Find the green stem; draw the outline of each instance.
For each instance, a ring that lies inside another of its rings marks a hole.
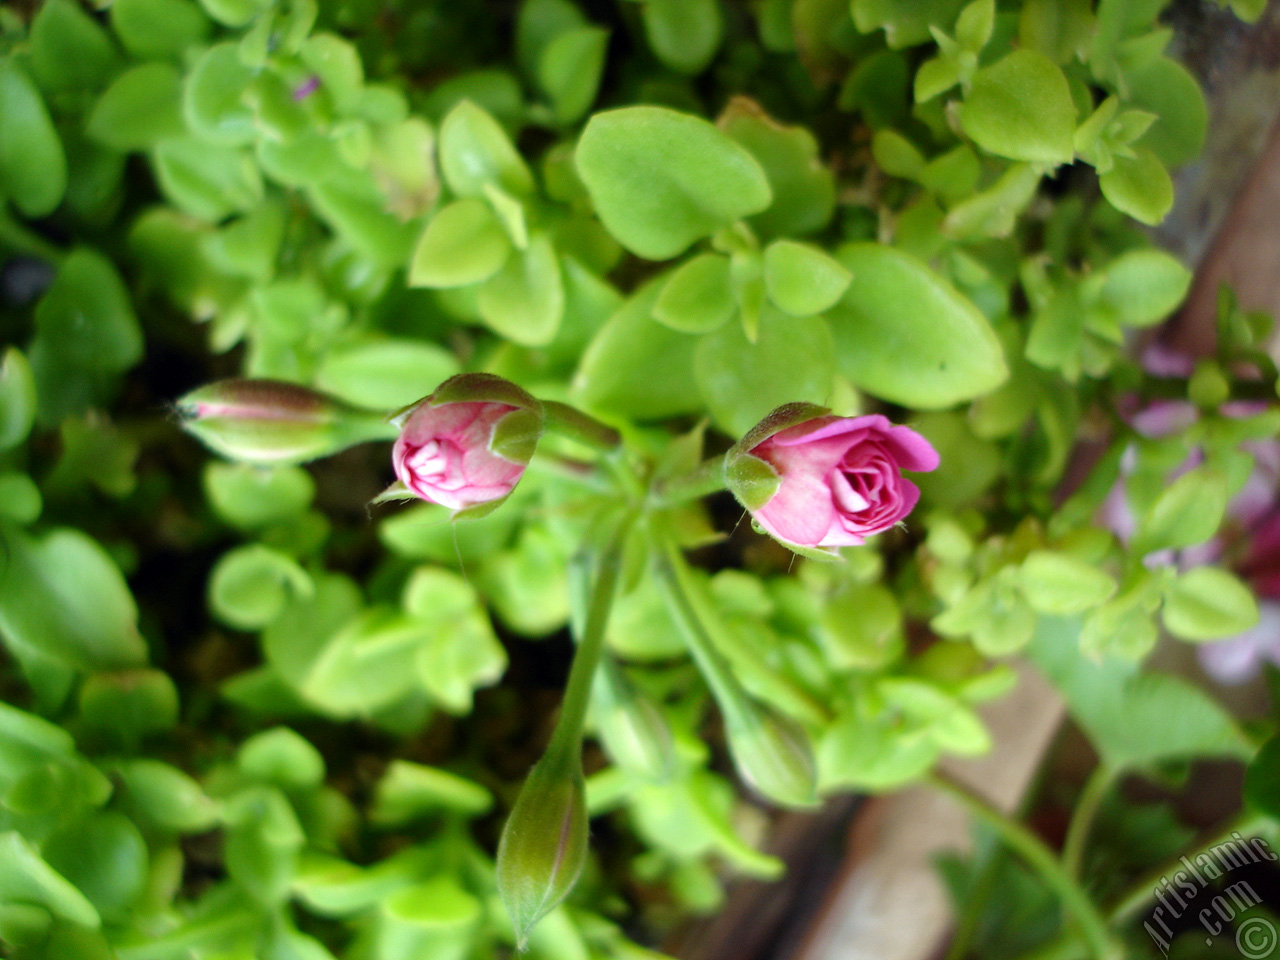
[[[536,452],[529,464],[529,469],[564,479],[595,492],[606,493],[613,491],[615,486],[608,476],[597,469],[594,464],[541,451]]]
[[[995,829],[1005,843],[1025,860],[1057,894],[1067,910],[1075,919],[1091,955],[1099,960],[1110,960],[1120,955],[1104,919],[1088,894],[1066,871],[1052,850],[1028,828],[1004,814],[965,786],[942,774],[936,772],[928,778],[931,784],[952,796],[972,815]]]
[[[606,627],[621,567],[626,538],[636,517],[634,512],[627,511],[600,555],[585,619],[563,698],[560,715],[546,752],[547,757],[577,760],[580,755],[586,715],[595,673],[603,651]]]
[[[672,506],[696,500],[726,488],[723,473],[725,456],[722,454],[702,462],[698,467],[686,474],[660,481],[651,492],[650,498],[653,505],[659,507]]]
[[[1108,918],[1113,925],[1124,923],[1155,899],[1157,890],[1162,880],[1179,870],[1184,870],[1182,859],[1191,859],[1217,845],[1232,839],[1232,835],[1237,833],[1246,838],[1261,834],[1275,834],[1276,823],[1266,816],[1245,814],[1232,821],[1226,828],[1178,859],[1168,863],[1143,877],[1109,910]]]
[[[621,446],[621,437],[617,430],[571,406],[557,401],[542,401],[546,429],[550,430],[603,452],[613,452]]]
[[[1092,825],[1102,802],[1116,777],[1117,770],[1101,762],[1089,776],[1076,802],[1075,809],[1070,821],[1064,843],[1062,859],[1067,872],[1075,879],[1080,877],[1084,852]]]
[[[694,599],[690,575],[678,548],[667,537],[655,532],[653,546],[657,564],[656,582],[696,664],[706,680],[727,724],[731,726],[748,722],[749,700],[744,690],[711,640]]]

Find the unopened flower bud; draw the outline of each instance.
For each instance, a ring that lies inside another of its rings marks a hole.
[[[296,384],[262,379],[230,379],[209,384],[184,396],[176,403],[186,429],[215,451],[234,460],[256,463],[297,463],[331,455],[358,443],[394,435],[392,428],[374,414],[356,410],[324,394]]]
[[[536,923],[564,900],[578,879],[587,857],[588,819],[583,778],[579,756],[553,749],[538,762],[525,782],[503,830],[497,854],[496,877],[498,892],[512,920],[518,943],[523,944]]]
[[[795,722],[752,705],[749,709],[735,711],[726,717],[726,731],[735,766],[744,780],[765,798],[787,807],[811,807],[817,804],[815,762],[807,736]]]
[[[542,435],[544,418],[541,403],[513,383],[489,374],[471,373],[450,378],[429,397],[410,407],[393,420],[402,430],[393,450],[393,465],[399,482],[409,494],[473,516],[489,511],[507,497],[520,479]]]

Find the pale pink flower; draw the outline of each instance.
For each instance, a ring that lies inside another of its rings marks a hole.
[[[393,450],[393,464],[398,479],[415,496],[457,510],[500,499],[508,495],[522,476],[526,465],[507,459],[490,450],[495,429],[503,419],[521,408],[506,403],[465,401],[439,404],[422,403],[408,414]]]
[[[912,511],[920,496],[917,486],[902,476],[902,471],[932,471],[938,467],[939,455],[924,437],[907,427],[892,424],[879,414],[851,418],[819,417],[782,430],[762,440],[746,452],[770,465],[780,480],[776,492],[765,504],[754,511],[755,520],[764,530],[784,542],[806,547],[828,548],[862,544],[867,537],[891,528]]]

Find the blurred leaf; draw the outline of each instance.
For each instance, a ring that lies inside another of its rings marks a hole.
[[[221,43],[210,47],[196,60],[186,78],[183,91],[182,110],[187,123],[194,134],[207,141],[224,146],[236,146],[250,144],[255,138],[254,117],[244,98],[254,75],[240,60],[234,43]]]
[[[849,286],[851,276],[844,266],[817,247],[786,240],[778,240],[769,245],[764,253],[764,280],[769,299],[782,311],[795,317],[806,317],[823,312],[835,304]]]
[[[175,67],[153,61],[133,67],[115,79],[96,102],[88,119],[86,130],[90,137],[107,146],[126,152],[150,148],[167,138],[181,135],[185,130],[181,110],[181,78]]]
[[[1115,156],[1112,169],[1100,176],[1100,184],[1104,196],[1113,207],[1141,222],[1150,225],[1158,224],[1172,207],[1174,198],[1172,181],[1166,169],[1153,152],[1147,148],[1138,146],[1134,158]]]
[[[439,159],[444,178],[453,192],[461,197],[483,196],[486,186],[496,186],[518,198],[529,195],[534,189],[532,174],[503,129],[491,115],[471,101],[464,100],[452,109],[442,122],[439,135]]]
[[[709,64],[719,48],[724,30],[724,23],[719,0],[644,0],[641,11],[646,38],[656,57],[666,66],[681,73],[694,74],[702,72]]]
[[[0,901],[32,904],[42,906],[55,915],[74,923],[89,927],[98,927],[101,921],[96,908],[74,885],[52,868],[22,836],[15,831],[0,833]]]
[[[443,207],[431,218],[414,251],[409,267],[409,285],[441,288],[468,285],[485,280],[497,273],[512,253],[511,244],[500,222],[485,202],[475,198],[464,198]]]
[[[564,313],[564,290],[558,255],[547,233],[538,232],[530,237],[527,249],[514,252],[502,267],[480,285],[477,300],[480,315],[489,327],[510,341],[527,346],[544,346],[553,339]]]
[[[650,261],[677,256],[693,242],[742,217],[765,210],[773,199],[765,173],[749,152],[702,118],[660,107],[632,106],[594,114],[581,136],[575,155],[577,168],[607,229],[625,247]]]
[[[1076,111],[1065,77],[1060,68],[1042,54],[1029,50],[1017,50],[978,72],[974,77],[962,108],[960,121],[965,133],[987,152],[1012,159],[1054,165],[1070,162],[1074,153],[1072,144],[1076,123]]]
[[[686,333],[704,333],[717,329],[730,319],[737,310],[731,282],[729,258],[717,253],[704,253],[690,258],[667,275],[653,309],[654,319],[675,330]]]
[[[148,858],[145,842],[134,824],[119,812],[107,811],[90,815],[55,832],[44,844],[43,851],[46,861],[85,896],[104,920],[119,922],[129,916],[131,906],[142,893],[147,876]]]
[[[1200,566],[1179,574],[1165,590],[1161,618],[1170,633],[1182,639],[1194,641],[1217,640],[1242,633],[1257,626],[1259,617],[1257,602],[1247,586],[1231,573],[1214,567]]]
[[[370,816],[371,822],[382,827],[402,826],[424,816],[441,811],[471,816],[481,815],[492,807],[493,798],[483,786],[447,771],[404,760],[393,760],[378,783]]]
[[[109,10],[112,27],[123,45],[134,56],[142,60],[178,58],[189,48],[203,42],[208,36],[210,25],[200,8],[190,0],[114,0]]]
[[[35,86],[17,63],[7,57],[0,61],[0,126],[5,132],[0,142],[0,192],[9,197],[26,217],[39,217],[51,213],[61,202],[67,187],[67,164],[62,145],[45,106]]]
[[[128,670],[96,673],[87,678],[79,692],[79,709],[83,721],[112,742],[122,743],[128,749],[137,749],[138,742],[145,736],[172,729],[178,721],[179,711],[178,691],[167,673],[153,669],[134,669]]]

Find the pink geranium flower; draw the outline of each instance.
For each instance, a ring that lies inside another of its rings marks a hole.
[[[398,480],[417,497],[457,510],[496,500],[508,495],[524,473],[525,465],[504,458],[490,449],[495,430],[504,418],[520,408],[500,402],[457,402],[437,405],[421,404],[408,415],[393,449],[393,464]]]

